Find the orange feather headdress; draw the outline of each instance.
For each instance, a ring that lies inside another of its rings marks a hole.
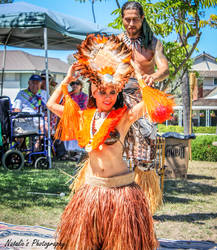
[[[121,91],[125,84],[128,80],[133,70],[130,62],[131,58],[131,52],[125,44],[119,40],[119,38],[113,35],[109,37],[94,36],[93,33],[86,38],[78,48],[78,52],[73,56],[78,60],[74,65],[76,70],[76,74],[86,77],[93,84],[99,89],[107,87],[113,87],[117,92]]]

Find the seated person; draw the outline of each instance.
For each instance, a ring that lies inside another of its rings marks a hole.
[[[16,97],[13,104],[13,108],[12,106],[14,112],[26,112],[35,114],[43,111],[47,101],[47,97],[46,92],[47,91],[41,90],[40,85],[41,87],[41,78],[39,75],[33,74],[29,79],[28,84],[28,88],[20,91],[19,92]]]
[[[46,91],[42,90],[41,91],[40,85],[41,87],[41,78],[39,75],[33,74],[29,79],[28,84],[28,88],[23,90],[19,91],[14,101],[12,108],[14,112],[25,112],[33,114],[42,113],[45,111],[46,104],[47,100],[47,96]],[[34,122],[35,126],[39,126],[39,120],[36,116],[36,118],[34,118]],[[43,124],[41,120],[40,124],[40,128],[42,132],[43,130]]]

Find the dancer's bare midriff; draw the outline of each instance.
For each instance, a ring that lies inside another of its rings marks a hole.
[[[126,163],[123,159],[123,156],[122,158],[124,148],[123,147],[124,138],[128,129],[129,125],[126,125],[126,114],[125,114],[120,121],[116,128],[119,131],[120,135],[120,140],[119,140],[112,145],[108,145],[104,144],[98,149],[94,150],[89,153],[89,162],[88,169],[89,175],[92,175],[105,178],[107,177],[111,177],[121,175],[125,173],[129,172],[129,170]]]
[[[95,150],[90,153],[89,154],[89,163],[88,167],[89,171],[88,170],[90,176],[91,175],[107,178],[105,177],[111,177],[121,175],[125,173],[129,172],[126,162],[123,160],[122,156],[123,148],[120,142],[119,141],[112,145],[103,145],[103,150],[99,150],[99,149]]]

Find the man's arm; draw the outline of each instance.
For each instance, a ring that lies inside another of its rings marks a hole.
[[[15,112],[21,112],[22,108],[22,100],[20,92],[19,92],[16,97],[13,103],[12,107],[12,111]]]
[[[162,43],[158,40],[156,46],[155,53],[154,57],[157,68],[157,71],[150,76],[152,76],[154,81],[162,81],[169,76],[169,68],[167,59],[164,54],[164,51]]]
[[[157,41],[153,47],[152,49],[154,50],[154,62],[156,67],[157,65],[157,69],[154,73],[150,74],[143,74],[143,78],[146,83],[150,86],[151,86],[155,83],[153,82],[162,81],[169,76],[169,68],[167,59],[164,54],[164,51],[162,43],[158,40]]]

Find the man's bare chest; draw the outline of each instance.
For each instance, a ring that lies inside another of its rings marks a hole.
[[[138,48],[140,49],[134,49],[132,55],[133,61],[139,64],[143,65],[143,64],[147,65],[151,65],[154,64],[154,52],[152,50],[141,48],[143,49]]]

